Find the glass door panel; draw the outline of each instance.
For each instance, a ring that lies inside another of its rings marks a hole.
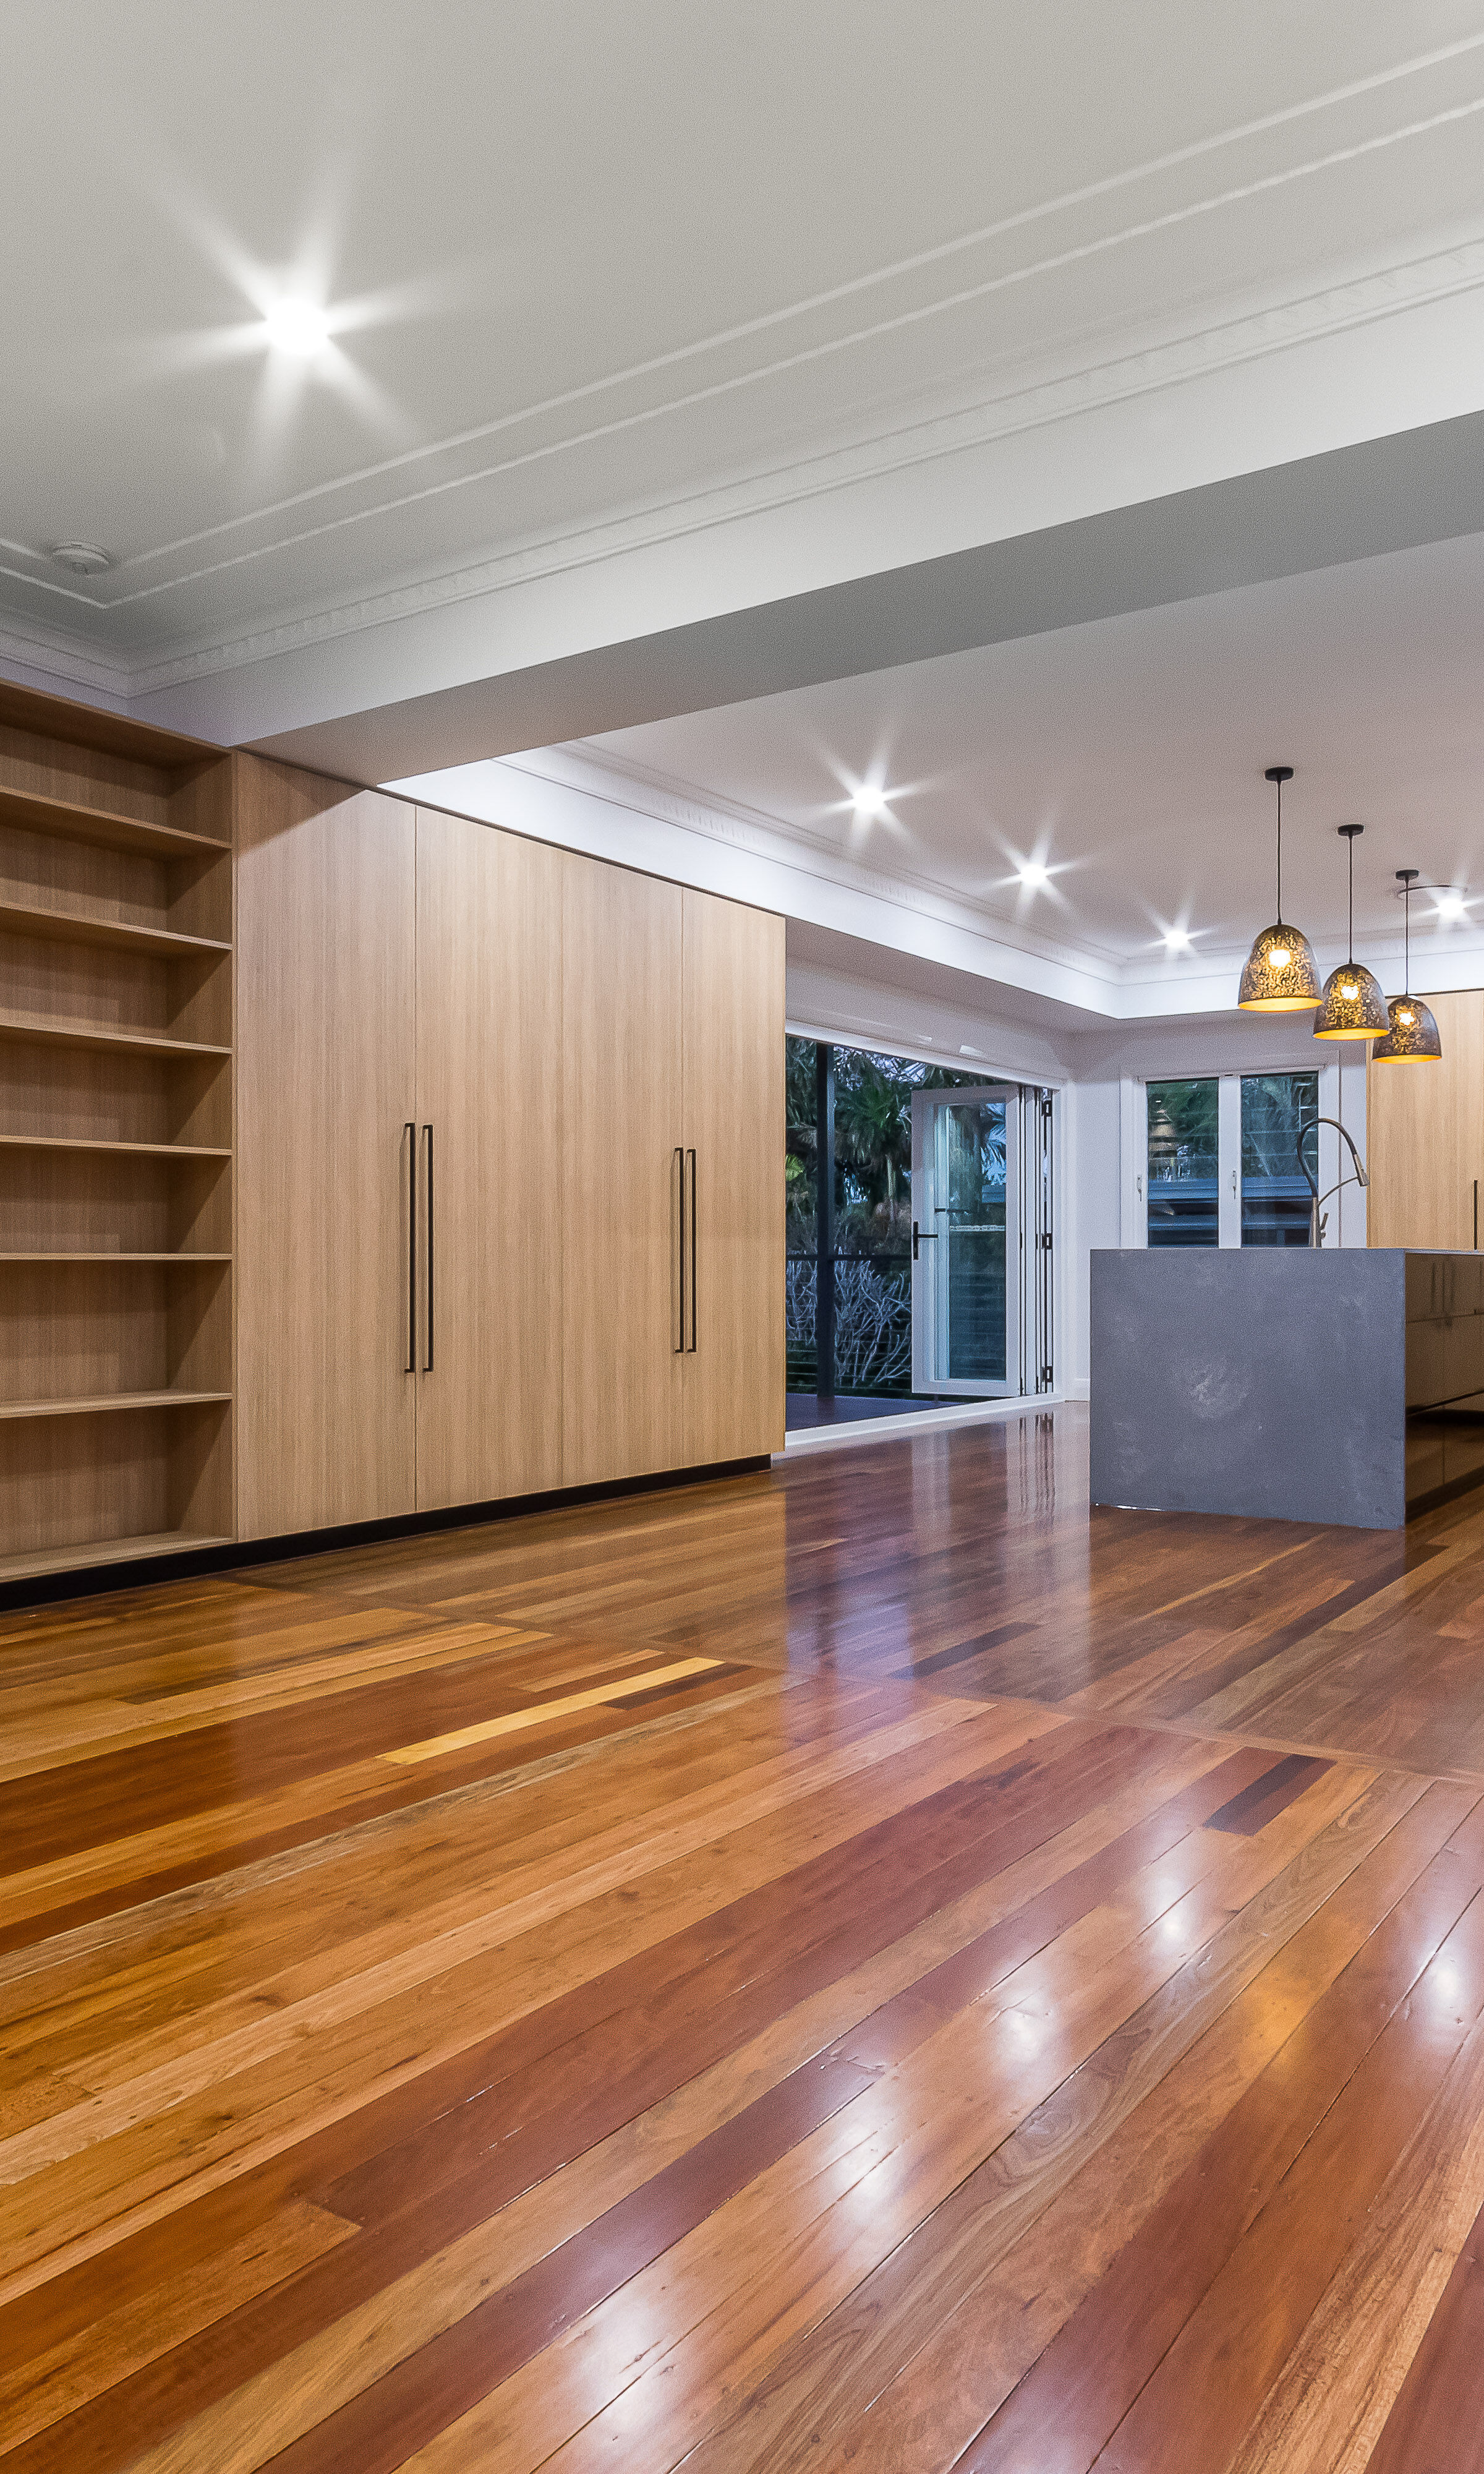
[[[1318,1071],[1242,1077],[1241,1086],[1241,1246],[1309,1246],[1312,1191],[1299,1160],[1298,1145],[1301,1128],[1319,1115]],[[1318,1139],[1311,1135],[1305,1148],[1309,1170],[1318,1172]]]
[[[1147,1242],[1150,1247],[1218,1246],[1219,1114],[1217,1078],[1152,1082],[1147,1085]]]
[[[914,1268],[915,1389],[974,1396],[1018,1395],[1020,1388],[1019,1094],[1012,1089],[984,1089],[949,1093],[926,1092],[914,1098],[914,1212],[918,1234]]]

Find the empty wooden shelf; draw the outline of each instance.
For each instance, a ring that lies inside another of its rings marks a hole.
[[[90,843],[102,848],[138,852],[165,858],[213,856],[225,846],[218,837],[141,817],[123,815],[82,804],[30,793],[0,784],[0,823],[53,837]]]
[[[187,1143],[124,1141],[62,1134],[0,1132],[0,1148],[27,1151],[115,1153],[170,1159],[227,1160],[232,1156],[229,1147],[199,1145]]]
[[[163,958],[184,958],[194,954],[207,957],[227,955],[232,950],[227,942],[147,926],[128,920],[107,918],[28,903],[0,899],[0,931],[48,938],[52,941],[95,944]]]
[[[199,1550],[231,1543],[229,1537],[171,1530],[148,1534],[100,1540],[82,1544],[24,1553],[0,1555],[0,1585],[87,1567],[152,1559],[189,1550]]]
[[[21,689],[0,687],[0,1583],[229,1539],[234,1532],[232,1093],[234,759],[226,752]]]
[[[167,1390],[32,1400],[0,1401],[0,1419],[9,1419],[103,1414],[167,1408],[190,1408],[229,1401],[230,1393],[218,1391],[191,1392]]]
[[[146,1031],[88,1023],[39,1014],[7,1011],[0,1011],[0,1038],[47,1041],[67,1045],[111,1049],[127,1054],[153,1055],[158,1054],[220,1057],[229,1056],[231,1050],[225,1045],[177,1039]]]
[[[90,1250],[75,1248],[27,1250],[0,1249],[0,1263],[67,1265],[114,1264],[205,1265],[229,1263],[232,1258],[229,1252],[169,1250],[151,1251],[119,1249]]]

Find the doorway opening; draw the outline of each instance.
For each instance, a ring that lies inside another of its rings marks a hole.
[[[1050,1384],[1050,1096],[900,1055],[791,1036],[787,1040],[786,1265],[787,1422],[794,1429],[1018,1396]]]

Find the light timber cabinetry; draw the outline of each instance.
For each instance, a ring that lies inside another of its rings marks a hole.
[[[683,1466],[681,1229],[682,894],[674,885],[567,854],[563,861],[563,1115],[559,1225],[567,1265],[562,1393],[563,1483],[576,1486]]]
[[[417,1501],[421,1510],[539,1492],[561,1487],[563,1256],[555,1198],[562,1148],[562,854],[459,816],[419,810],[417,822],[418,1140],[421,1232],[417,1402]]]
[[[233,759],[218,750],[15,687],[0,686],[0,1583],[218,1540],[232,1535]]]
[[[688,888],[683,893],[682,1049],[686,1246],[695,1265],[684,1358],[684,1458],[689,1467],[770,1453],[783,1447],[785,1349],[783,1295],[785,1095],[780,1062],[785,1005],[783,922],[773,914]]]
[[[1484,1187],[1484,991],[1468,991],[1427,998],[1439,1025],[1442,1060],[1424,1063],[1369,1062],[1367,1077],[1367,1236],[1370,1246],[1436,1250],[1470,1250],[1479,1244],[1478,1201]]]
[[[783,930],[778,917],[407,802],[0,685],[0,1588],[61,1572],[758,1457],[783,1441]]]
[[[446,814],[244,758],[240,835],[241,1535],[254,1537],[528,1495],[767,1454],[783,1443],[783,930],[778,918]]]
[[[239,798],[238,873],[239,975],[239,1530],[248,1539],[407,1514],[416,1508],[416,1399],[409,1352],[408,1246],[416,1079],[416,813],[407,803],[244,755]]]

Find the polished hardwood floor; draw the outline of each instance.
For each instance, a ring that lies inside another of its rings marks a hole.
[[[1081,2474],[1466,2474],[1484,2459],[1484,1498],[1463,1499],[1398,1535],[1088,1511],[1083,1411],[842,1448],[769,1474],[0,1617],[0,2466],[9,2474],[515,2469]]]

